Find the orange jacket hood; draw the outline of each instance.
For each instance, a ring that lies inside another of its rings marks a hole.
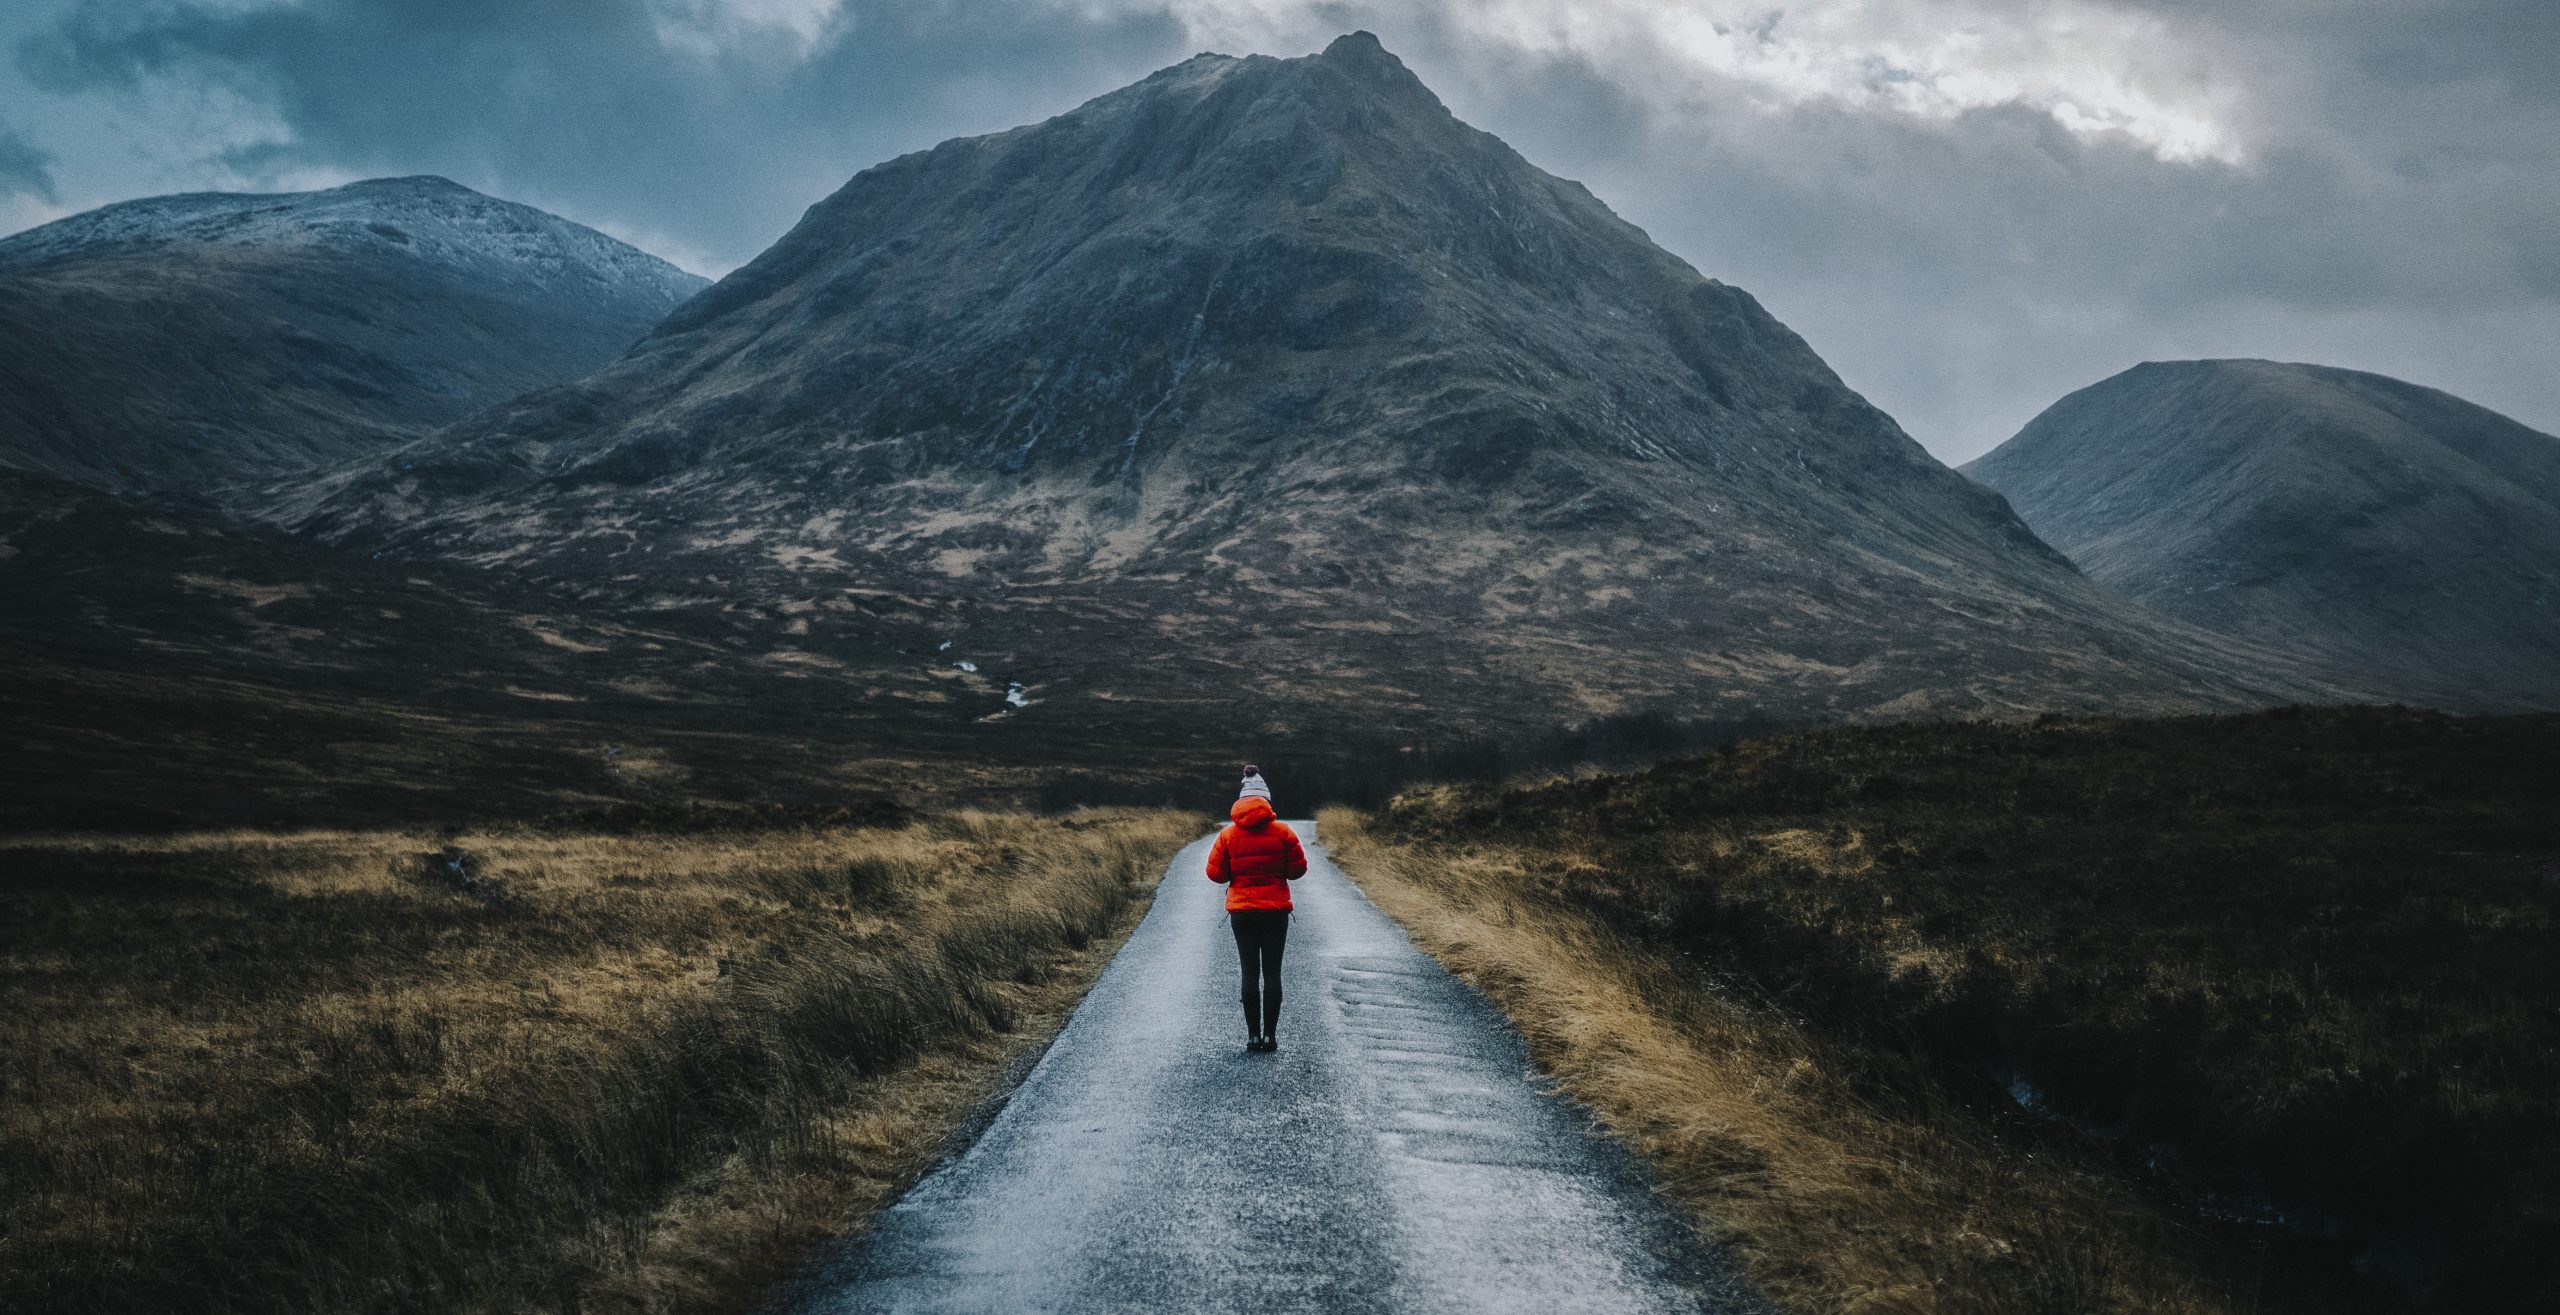
[[[1222,829],[1211,847],[1204,873],[1209,879],[1227,886],[1226,907],[1230,912],[1292,909],[1289,884],[1306,873],[1308,864],[1304,848],[1292,828],[1280,820],[1266,801],[1249,797],[1239,801],[1229,810],[1235,824]]]

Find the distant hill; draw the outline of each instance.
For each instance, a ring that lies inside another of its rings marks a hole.
[[[1591,196],[1459,119],[1365,32],[1302,59],[1201,55],[1046,122],[904,156],[859,174],[764,254],[679,310],[618,364],[297,490],[268,513],[310,535],[399,557],[477,563],[599,600],[757,616],[814,654],[892,611],[966,641],[985,674],[1024,685],[1028,706],[989,706],[992,716],[1088,724],[1115,736],[1148,717],[1193,734],[1327,734],[1539,724],[1641,708],[1690,717],[1912,715],[2063,707],[2196,708],[2326,694],[2262,653],[2151,618],[2092,585],[1993,497],[1935,461],[1746,292],[1701,275]]]
[[[2560,440],[2445,393],[2365,372],[2251,359],[2147,363],[2065,397],[1964,472],[2004,495],[2031,527],[2094,577],[2169,616],[2314,659],[2329,676],[2409,701],[2473,710],[2560,708]]]
[[[563,383],[605,365],[706,282],[636,248],[533,208],[488,197],[438,177],[374,180],[307,194],[185,194],[116,204],[0,239],[0,465],[108,488],[189,491],[372,453],[530,389]]]

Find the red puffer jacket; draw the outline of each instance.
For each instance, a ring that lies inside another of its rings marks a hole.
[[[1237,800],[1230,810],[1233,823],[1220,832],[1208,856],[1206,874],[1210,880],[1229,885],[1224,905],[1228,911],[1287,910],[1293,908],[1288,883],[1303,875],[1309,867],[1301,843],[1292,829],[1279,820],[1267,800],[1249,797]]]

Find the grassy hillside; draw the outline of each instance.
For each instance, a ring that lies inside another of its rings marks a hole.
[[[2560,961],[2549,952],[2560,895],[2560,718],[2461,720],[2395,710],[2357,709],[2157,721],[2097,719],[1842,730],[1760,741],[1642,773],[1517,788],[1410,791],[1365,825],[1349,814],[1327,829],[1359,876],[1435,950],[1488,985],[1581,1092],[1653,1152],[1712,1228],[1742,1237],[1760,1279],[1804,1308],[1967,1309],[2548,1309],[2560,1295],[2544,1243],[2560,1224]],[[2079,1275],[2060,1298],[2029,1280]]]
[[[178,832],[220,828],[383,827],[532,818],[618,803],[651,806],[697,801],[815,805],[881,791],[942,808],[1025,801],[1217,807],[1235,762],[1224,745],[1210,753],[1187,707],[1135,717],[1050,701],[1035,680],[1025,709],[1004,701],[1011,673],[934,600],[802,598],[771,609],[738,606],[717,592],[665,607],[617,611],[467,570],[396,565],[295,542],[186,504],[112,498],[39,475],[0,470],[0,741],[0,833],[63,830]]]
[[[244,833],[0,840],[0,1308],[24,1311],[626,1311],[740,1309],[817,1239],[889,1200],[1081,991],[1125,930],[1166,857],[1201,821],[1178,813],[1104,812],[1056,821],[961,813],[886,828],[829,825],[703,830],[698,812],[649,830]]]

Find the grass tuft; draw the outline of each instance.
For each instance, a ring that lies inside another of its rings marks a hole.
[[[683,826],[581,835],[546,826],[444,835],[386,832],[42,838],[0,843],[0,1046],[0,1308],[55,1311],[642,1311],[740,1308],[819,1237],[857,1222],[920,1171],[1024,1039],[1015,1030],[1070,1006],[1172,852],[1199,829],[1187,814],[1106,812],[1053,820],[973,813],[882,825],[751,831]]]

